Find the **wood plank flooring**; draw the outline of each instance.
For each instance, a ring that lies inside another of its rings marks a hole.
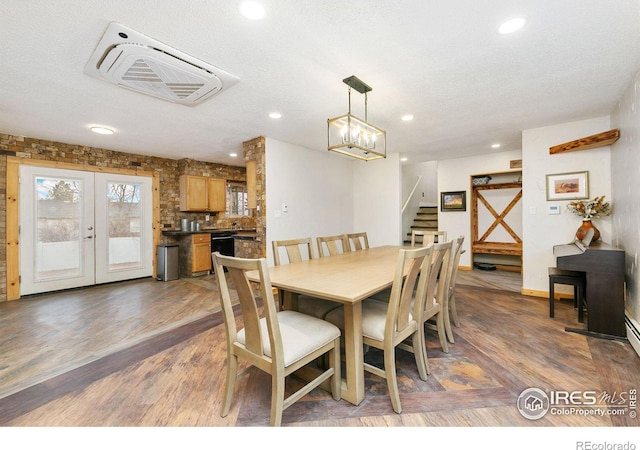
[[[226,355],[224,326],[218,310],[217,287],[213,276],[163,282],[147,279],[33,297],[0,305],[0,425],[14,427],[34,426],[115,427],[170,427],[268,426],[270,401],[270,378],[254,368],[238,381],[230,414],[225,418],[220,417]],[[436,333],[428,331],[428,355],[432,373],[427,381],[419,380],[412,355],[398,350],[398,370],[403,414],[392,412],[385,381],[367,373],[365,399],[358,407],[332,398],[319,388],[284,412],[283,426],[387,427],[458,426],[576,427],[637,427],[640,423],[629,415],[550,415],[535,421],[524,418],[516,408],[517,397],[529,386],[548,390],[624,392],[640,387],[640,360],[629,344],[564,332],[564,326],[578,327],[577,314],[569,301],[559,301],[555,319],[549,319],[547,300],[519,295],[520,274],[475,271],[458,273],[457,297],[461,327],[454,328],[455,342],[447,355],[440,351]],[[370,351],[365,358],[377,364],[381,359],[380,352]],[[289,388],[297,382],[292,377]]]

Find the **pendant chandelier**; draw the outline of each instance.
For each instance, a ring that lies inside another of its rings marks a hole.
[[[367,123],[367,93],[373,89],[355,76],[351,76],[342,81],[348,85],[349,110],[347,114],[337,117],[328,120],[328,150],[366,161],[377,159],[386,158],[386,131]],[[351,114],[351,88],[364,95],[365,99],[363,120]]]

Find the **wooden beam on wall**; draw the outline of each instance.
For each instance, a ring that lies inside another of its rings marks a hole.
[[[610,145],[617,141],[619,138],[619,129],[614,129],[597,134],[562,144],[550,147],[549,152],[550,154],[554,154],[585,150]]]

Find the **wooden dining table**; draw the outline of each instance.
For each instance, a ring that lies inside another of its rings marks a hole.
[[[278,289],[283,295],[285,305],[295,308],[297,295],[303,294],[342,303],[344,308],[344,339],[345,377],[342,381],[342,398],[357,406],[364,398],[364,373],[362,323],[362,300],[391,286],[393,281],[400,246],[381,246],[346,253],[277,266],[269,268],[269,275],[272,286]],[[259,282],[257,272],[248,272],[248,279]]]

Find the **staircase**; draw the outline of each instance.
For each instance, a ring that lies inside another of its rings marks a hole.
[[[438,211],[437,206],[421,206],[418,211],[411,226],[411,230],[425,230],[438,231]],[[404,244],[410,244],[411,240],[411,231],[409,231],[405,240],[404,239]]]

